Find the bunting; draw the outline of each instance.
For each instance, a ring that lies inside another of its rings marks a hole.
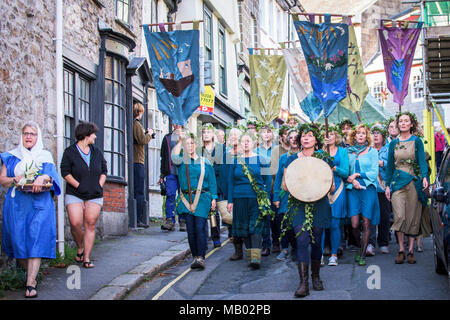
[[[188,119],[200,105],[199,66],[199,30],[179,30],[168,32],[151,32],[148,25],[144,25],[144,33],[146,40],[152,71],[157,97],[158,109],[168,115],[174,124],[185,125]]]
[[[296,96],[301,108],[311,121],[312,122],[316,121],[320,114],[322,109],[320,103],[314,95],[306,62],[302,49],[294,47],[295,48],[290,48],[282,49],[283,56],[287,66],[288,73],[289,73]]]
[[[399,27],[388,27],[383,25],[383,21],[381,19],[381,26],[378,30],[381,47],[382,51],[388,89],[390,90],[393,95],[393,101],[399,104],[399,106],[403,105],[404,99],[408,93],[408,87],[411,68],[418,39],[422,28],[423,22],[417,22],[415,28]]]
[[[330,15],[326,14],[324,23],[316,24],[312,22],[295,20],[294,23],[308,67],[309,73],[314,94],[319,101],[324,112],[325,117],[328,117],[340,101],[346,97],[348,60],[348,25],[343,23],[331,23]]]
[[[263,54],[259,55],[250,54],[249,59],[251,86],[251,110],[258,120],[266,124],[271,122],[278,117],[281,107],[281,102],[283,93],[286,71],[286,65],[282,55],[267,55]]]

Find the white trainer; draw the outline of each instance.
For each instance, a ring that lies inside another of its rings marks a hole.
[[[338,264],[338,259],[337,257],[332,255],[329,259],[328,266],[337,266]]]
[[[370,243],[367,247],[366,252],[366,256],[375,256],[375,249],[373,245],[371,244]]]

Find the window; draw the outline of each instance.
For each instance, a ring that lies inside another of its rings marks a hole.
[[[157,4],[157,0],[152,0],[151,3],[151,24],[157,23],[158,21],[158,15]]]
[[[213,17],[211,12],[205,5],[204,7],[204,41],[205,55],[204,59],[207,60],[214,60],[213,53]]]
[[[250,30],[251,36],[251,41],[253,49],[258,47],[258,30],[256,18],[252,15],[251,20],[251,32]]]
[[[412,102],[416,102],[424,100],[423,99],[423,81],[422,76],[421,74],[417,74],[412,77],[413,78],[412,85],[413,89],[413,93],[411,98]]]
[[[156,191],[160,190],[160,185],[159,187],[158,182],[160,175],[160,164],[161,162],[160,155],[162,140],[164,136],[163,128],[165,127],[168,120],[166,115],[163,114],[157,107],[156,91],[152,89],[149,94],[148,107],[148,127],[152,128],[155,133],[155,139],[152,139],[147,146],[148,146],[148,161],[149,183],[149,188]]]
[[[218,34],[219,34],[218,44],[219,64],[219,89],[221,94],[227,95],[227,87],[226,66],[226,38],[225,31],[224,27],[220,24],[219,25],[219,30]]]
[[[85,121],[91,121],[90,110],[90,104],[91,92],[90,94],[91,85],[89,80],[83,77],[78,73],[69,69],[65,68],[63,72],[64,100],[64,112],[65,116],[64,123],[64,142],[66,147],[76,142],[74,134],[75,127],[80,120]]]
[[[374,98],[383,106],[384,106],[387,95],[386,94],[386,89],[385,85],[383,81],[375,81],[371,91]]]
[[[104,156],[108,164],[108,176],[111,176],[123,179],[125,174],[125,65],[124,61],[113,56],[106,56],[105,71],[105,81],[104,124]]]
[[[115,14],[117,19],[118,19],[126,23],[127,24],[129,24],[130,4],[130,0],[116,0],[116,12]]]

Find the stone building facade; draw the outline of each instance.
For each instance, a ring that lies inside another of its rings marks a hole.
[[[64,123],[59,125],[63,126],[65,147],[75,142],[73,129],[79,121],[92,121],[99,127],[96,144],[103,152],[108,164],[108,177],[104,189],[104,205],[98,223],[98,237],[126,234],[129,226],[135,225],[132,179],[132,141],[132,104],[140,101],[146,108],[152,95],[152,87],[149,63],[142,53],[145,48],[141,29],[143,6],[159,5],[161,12],[167,12],[167,7],[176,7],[176,1],[137,1],[105,0],[63,0],[62,6],[63,28],[63,72],[64,104],[57,107],[56,98],[56,57],[55,48],[56,28],[56,2],[40,0],[32,1],[6,0],[0,2],[0,98],[0,152],[11,150],[19,143],[19,132],[25,121],[32,120],[38,123],[42,131],[45,148],[52,153],[55,163],[59,164],[62,154],[57,154],[56,138],[57,132],[57,108],[64,108]],[[70,241],[71,237],[66,214],[65,221],[65,239]],[[0,188],[0,209],[7,190]],[[5,260],[3,255],[0,262],[1,269]],[[167,21],[167,16],[161,20]]]

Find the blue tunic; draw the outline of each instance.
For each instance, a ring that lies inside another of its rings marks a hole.
[[[313,202],[314,206],[314,213],[313,226],[323,228],[329,228],[331,224],[331,208],[327,195],[325,197],[315,202]],[[294,215],[292,221],[292,229],[300,225],[303,225],[306,219],[305,214],[305,210],[306,204],[300,201],[299,205],[291,209],[294,212],[289,212]],[[286,165],[286,169],[294,160],[298,159],[298,152],[288,157]],[[319,153],[322,151],[318,151]]]
[[[371,147],[368,152],[358,157],[353,153],[349,154],[350,171],[349,175],[356,173],[360,173],[361,177],[357,179],[363,187],[365,189],[354,189],[352,184],[347,184],[347,190],[348,216],[351,217],[360,214],[369,219],[373,225],[378,225],[380,218],[380,211],[378,197],[376,190],[376,182],[379,172],[378,155],[378,151]]]
[[[2,246],[2,250],[11,258],[21,259],[34,258],[56,258],[56,228],[55,205],[50,192],[33,193],[23,192],[16,189],[14,198],[11,198],[12,186],[7,192],[3,205]],[[56,195],[60,195],[60,187],[58,175],[55,166],[50,163],[43,163],[40,173],[45,174],[53,178],[53,185],[52,189]],[[14,170],[16,165],[22,160],[7,152],[0,154],[0,156],[7,169],[7,177],[15,177]]]
[[[210,212],[212,199],[217,199],[217,187],[214,169],[208,159],[205,159],[205,167],[204,178],[202,186],[202,192],[200,196],[198,204],[194,213],[191,213],[180,199],[180,195],[177,196],[177,202],[179,201],[177,208],[177,213],[180,214],[188,213],[200,217],[207,218]],[[179,156],[172,154],[172,161],[177,167],[178,179],[181,191],[188,202],[189,202],[188,187],[186,166],[182,154]],[[194,202],[195,194],[198,186],[201,170],[200,158],[194,161],[190,157],[188,160],[188,165],[192,199]]]
[[[336,170],[333,172],[333,176],[335,187],[335,192],[337,192],[342,184],[342,190],[337,198],[331,206],[332,210],[332,217],[340,219],[345,218],[347,215],[345,181],[349,175],[349,163],[348,150],[339,146],[336,154],[334,157],[332,166],[336,166]]]
[[[287,213],[288,205],[289,192],[282,189],[282,183],[284,171],[287,167],[287,162],[288,156],[293,155],[289,152],[282,155],[279,160],[279,165],[275,180],[274,187],[274,193],[273,202],[280,201],[280,205],[278,211],[279,214]]]

